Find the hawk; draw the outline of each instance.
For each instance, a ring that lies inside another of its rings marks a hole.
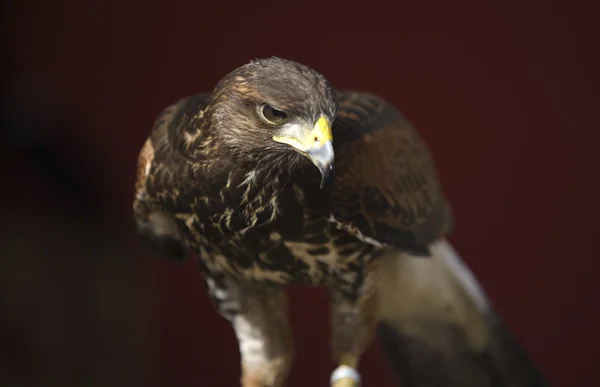
[[[428,280],[437,271],[446,273],[461,290],[447,300],[476,306],[477,291],[469,292],[465,275],[439,257],[452,254],[444,238],[452,228],[452,213],[440,186],[434,164],[424,141],[397,109],[384,100],[370,94],[335,90],[317,71],[293,61],[274,57],[250,62],[225,75],[212,92],[184,98],[165,109],[158,118],[139,154],[133,209],[139,238],[150,251],[166,258],[183,259],[190,250],[196,253],[211,297],[220,313],[231,322],[239,343],[242,371],[241,382],[244,387],[282,386],[293,358],[293,347],[287,314],[285,284],[325,287],[331,300],[332,350],[338,366],[332,373],[331,384],[338,386],[359,385],[360,378],[357,368],[359,359],[376,334],[379,320],[389,319],[380,334],[388,345],[402,340],[414,316],[422,316],[430,303],[415,301],[419,296],[392,301],[380,293],[390,291],[389,266],[403,261],[403,291],[410,296],[410,288],[410,274]],[[404,383],[427,381],[428,375],[419,364],[407,373]],[[399,302],[398,311],[411,310],[407,313],[382,313],[382,305]],[[460,320],[442,311],[439,320],[448,325]],[[404,354],[390,354],[400,368]],[[409,263],[417,260],[434,262],[432,267]],[[424,334],[425,341],[435,335]]]

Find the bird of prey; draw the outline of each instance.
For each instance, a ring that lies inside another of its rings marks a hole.
[[[250,62],[227,74],[210,93],[195,95],[176,102],[160,114],[139,154],[133,208],[137,231],[145,247],[159,256],[182,260],[190,250],[196,253],[211,297],[220,313],[231,322],[239,343],[242,373],[241,384],[245,387],[282,386],[294,355],[287,313],[285,284],[325,287],[331,300],[332,351],[338,367],[331,373],[332,386],[359,386],[358,361],[377,333],[404,386],[498,386],[498,373],[490,351],[497,331],[490,328],[494,313],[467,271],[451,259],[453,251],[445,239],[452,226],[451,211],[440,186],[434,164],[424,141],[395,107],[372,94],[334,90],[324,76],[303,64],[274,57]],[[456,345],[448,343],[444,334],[459,338]],[[453,357],[459,346],[461,359]],[[389,276],[395,272],[400,283]]]

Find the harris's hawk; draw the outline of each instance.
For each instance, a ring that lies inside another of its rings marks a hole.
[[[242,356],[242,386],[282,386],[292,359],[292,342],[286,311],[285,284],[320,285],[327,289],[331,298],[332,348],[339,367],[331,374],[335,386],[358,384],[357,364],[382,320],[379,336],[404,386],[496,386],[510,376],[498,376],[504,366],[509,374],[516,368],[494,363],[493,346],[498,324],[491,324],[492,310],[466,269],[458,264],[445,237],[452,227],[451,211],[440,187],[431,155],[416,131],[392,105],[373,95],[335,90],[321,74],[301,64],[276,57],[249,62],[226,75],[212,92],[185,98],[162,111],[140,153],[133,207],[138,232],[145,246],[158,255],[181,260],[190,249],[197,253],[210,295],[221,314],[233,324]],[[460,338],[450,344],[445,335]]]

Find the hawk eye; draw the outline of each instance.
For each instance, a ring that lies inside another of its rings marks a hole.
[[[267,104],[264,104],[260,110],[261,114],[265,120],[272,124],[280,124],[284,122],[287,118],[287,114],[285,112],[278,110]]]

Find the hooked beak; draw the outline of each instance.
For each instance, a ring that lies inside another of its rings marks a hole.
[[[326,141],[321,146],[314,148],[309,149],[306,153],[308,157],[319,170],[321,174],[321,179],[320,188],[322,189],[329,178],[331,174],[333,168],[334,156],[334,152],[332,144],[332,141]]]
[[[331,128],[326,118],[320,117],[314,126],[308,130],[295,126],[286,131],[285,135],[273,137],[274,141],[287,144],[293,147],[299,152],[307,157],[319,170],[321,174],[321,179],[320,188],[322,189],[329,178],[334,165],[334,152],[332,144],[332,137]]]

